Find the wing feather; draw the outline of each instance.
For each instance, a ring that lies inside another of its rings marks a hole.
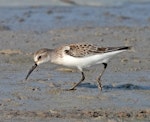
[[[67,54],[74,57],[83,57],[93,55],[95,55],[99,53],[104,53],[120,50],[126,50],[131,48],[126,46],[118,47],[99,47],[95,45],[84,43],[79,43],[77,44],[73,44],[67,45],[71,48],[69,48],[65,50],[64,50],[66,54]]]

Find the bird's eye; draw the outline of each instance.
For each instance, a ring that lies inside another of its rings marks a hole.
[[[38,59],[39,60],[43,57],[39,56]]]

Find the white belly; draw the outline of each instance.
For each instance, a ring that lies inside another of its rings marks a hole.
[[[122,51],[118,51],[110,52],[102,54],[93,55],[85,57],[73,57],[68,55],[64,55],[63,58],[61,58],[57,59],[57,61],[53,63],[55,63],[69,67],[74,67],[79,69],[82,70],[82,68],[90,67],[90,66],[103,63],[107,63],[110,58],[112,58],[112,56],[117,54],[121,52],[123,52],[123,49]]]

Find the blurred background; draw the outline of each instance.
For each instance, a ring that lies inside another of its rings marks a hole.
[[[99,27],[126,26],[133,26],[131,27],[139,26],[141,27],[149,25],[150,17],[150,0],[0,0],[0,28],[1,30],[5,29],[18,30],[29,30],[41,32],[41,31],[45,31],[56,28],[71,27],[84,27],[86,26]]]
[[[0,6],[4,7],[5,6],[13,6],[17,7],[24,6],[49,6],[53,5],[57,6],[62,5],[77,5],[92,6],[120,6],[127,3],[132,3],[130,2],[134,3],[147,2],[149,2],[150,0],[0,0]]]

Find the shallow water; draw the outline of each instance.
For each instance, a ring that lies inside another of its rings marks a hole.
[[[131,4],[120,7],[84,7],[80,6],[72,7],[56,7],[52,6],[48,7],[35,7],[37,8],[32,7],[14,8],[12,7],[0,8],[0,14],[1,18],[2,18],[0,22],[6,30],[27,30],[40,32],[47,31],[50,29],[55,29],[67,27],[109,27],[120,26],[135,27],[139,26],[142,27],[149,26],[150,12],[149,14],[150,8],[150,3],[145,3],[147,4]],[[7,13],[8,14],[3,14],[3,13]]]

